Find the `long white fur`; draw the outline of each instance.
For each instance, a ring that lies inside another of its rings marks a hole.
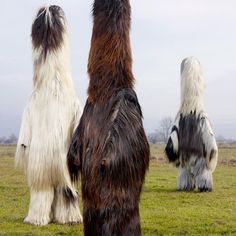
[[[55,190],[54,195],[54,201],[52,207],[52,209],[54,216],[55,221],[59,223],[64,224],[74,222],[78,222],[78,218],[79,220],[81,218],[79,206],[77,203],[78,201],[78,196],[75,197],[75,202],[68,205],[64,204],[63,191],[61,187],[59,187]]]
[[[192,110],[192,112],[195,110],[197,114],[203,110],[203,98],[204,86],[205,88],[204,82],[202,68],[199,61],[195,58],[194,57],[190,57],[188,58],[187,58],[183,61],[184,65],[182,66],[184,66],[183,70],[181,74],[181,101],[180,112],[184,115],[188,115]]]
[[[76,95],[70,73],[69,51],[67,29],[64,35],[64,43],[60,48],[47,54],[45,61],[41,61],[42,48],[37,49],[33,48],[34,74],[34,87],[23,114],[22,122],[15,158],[15,162],[17,167],[23,168],[27,176],[28,183],[30,188],[30,204],[28,216],[26,217],[25,222],[37,225],[44,225],[49,223],[52,219],[60,223],[82,222],[82,217],[80,213],[78,202],[78,196],[74,187],[71,182],[67,166],[67,153],[71,140],[73,132],[79,122],[82,111],[82,107]],[[69,188],[72,192],[76,200],[76,202],[68,207],[62,199],[62,192],[58,190],[64,187]]]
[[[179,169],[179,174],[177,186],[178,190],[193,190],[195,187],[195,185],[200,189],[205,187],[212,190],[213,184],[212,174],[215,169],[217,164],[218,154],[218,150],[216,142],[210,123],[206,114],[203,110],[204,109],[203,102],[204,82],[202,68],[198,60],[193,57],[188,57],[183,62],[183,70],[181,74],[181,105],[175,121],[175,125],[178,129],[178,125],[180,118],[180,114],[186,116],[195,111],[197,116],[204,119],[202,130],[203,136],[203,140],[204,144],[207,154],[207,158],[200,158],[195,156],[191,156],[188,163],[183,162],[181,156],[180,156],[179,160],[180,164]],[[172,140],[174,147],[174,151],[177,152],[178,142],[178,137],[176,131],[173,131],[170,136]]]
[[[195,189],[195,180],[193,175],[191,175],[189,170],[186,166],[184,167],[180,166],[179,169],[179,171],[177,183],[177,189],[180,190],[186,190],[190,191]]]
[[[205,120],[203,130],[203,140],[207,153],[207,166],[213,173],[215,169],[217,164],[218,158],[218,149],[217,145],[212,128],[209,120],[208,119],[207,115],[205,113]],[[209,150],[214,150],[212,157],[211,155],[211,151]],[[210,159],[211,158],[211,161]]]

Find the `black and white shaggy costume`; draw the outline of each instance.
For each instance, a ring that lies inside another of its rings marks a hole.
[[[136,95],[133,89],[134,80],[131,66],[132,62],[129,36],[130,22],[130,5],[129,0],[95,0],[93,8],[94,23],[88,67],[88,71],[90,78],[88,97],[80,123],[74,135],[68,155],[68,165],[72,179],[76,180],[81,173],[83,206],[84,234],[88,236],[111,236],[115,235],[124,236],[141,236],[139,209],[139,202],[146,171],[149,164],[149,147],[142,123],[142,112]]]
[[[24,111],[16,154],[15,158],[16,162],[16,166],[24,168],[30,189],[30,203],[28,215],[25,219],[24,222],[36,225],[45,225],[52,221],[60,223],[77,223],[82,222],[82,217],[80,213],[78,202],[78,195],[71,181],[67,165],[67,154],[75,127],[79,120],[82,112],[80,103],[76,95],[70,73],[67,26],[63,10],[57,6],[48,6],[40,9],[32,25],[33,63],[34,68],[33,81],[33,90],[26,107]]]
[[[212,173],[215,169],[217,164],[218,152],[217,146],[209,120],[203,109],[203,101],[204,83],[202,69],[198,59],[191,57],[183,60],[181,67],[181,105],[171,132],[165,151],[170,162],[173,162],[179,169],[178,184],[178,189],[181,190],[192,191],[196,187],[203,192],[212,190],[213,184]]]

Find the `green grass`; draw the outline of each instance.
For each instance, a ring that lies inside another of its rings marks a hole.
[[[143,235],[147,236],[158,235],[236,235],[236,147],[220,148],[219,155],[219,163],[214,175],[214,191],[210,193],[199,193],[196,191],[192,193],[185,193],[176,191],[176,182],[177,170],[166,162],[163,153],[163,147],[159,146],[152,146],[152,159],[150,167],[143,190],[141,201],[141,219]],[[82,225],[71,225],[73,226],[52,224],[43,227],[39,227],[23,224],[23,219],[27,214],[29,199],[29,193],[25,178],[22,173],[14,169],[14,161],[13,159],[15,147],[8,147],[2,146],[0,149],[0,235],[82,235],[83,229]]]

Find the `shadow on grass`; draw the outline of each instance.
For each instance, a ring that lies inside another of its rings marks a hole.
[[[214,193],[214,191],[210,192],[201,192],[197,189],[196,189],[193,191],[187,191],[175,189],[174,188],[168,189],[162,187],[160,188],[156,187],[158,188],[150,188],[144,187],[143,192],[146,193],[160,193],[165,194],[166,192],[166,194],[170,193],[179,194],[199,194],[203,195],[204,194],[209,194]]]

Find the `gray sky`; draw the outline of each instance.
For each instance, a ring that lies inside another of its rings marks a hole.
[[[202,63],[204,70],[206,84],[205,99],[205,108],[212,122],[216,135],[222,134],[226,137],[236,139],[236,109],[235,105],[236,97],[236,16],[235,12],[236,6],[236,0],[131,0],[132,10],[132,29],[131,34],[133,57],[134,64],[133,68],[136,79],[136,90],[143,109],[145,127],[148,132],[155,131],[161,118],[167,116],[174,117],[179,107],[180,99],[179,69],[182,59],[188,56],[196,56]],[[32,87],[32,68],[30,32],[32,21],[39,7],[49,1],[31,0],[3,0],[1,4],[0,25],[0,130],[0,136],[7,135],[14,133],[18,135],[21,119],[21,115]],[[66,0],[56,1],[50,0],[51,4],[57,4],[63,7],[67,17],[70,33],[71,51],[72,73],[77,92],[83,103],[86,99],[86,92],[88,84],[87,63],[92,27],[91,8],[93,0]]]

